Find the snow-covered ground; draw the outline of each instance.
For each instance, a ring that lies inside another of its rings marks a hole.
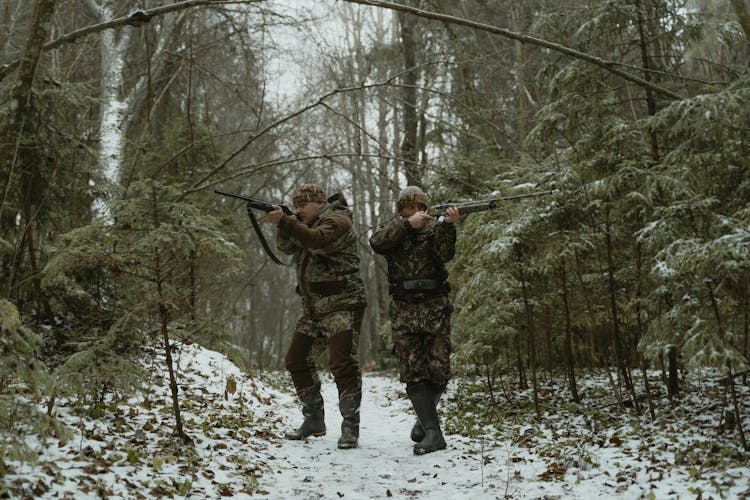
[[[480,443],[451,436],[448,450],[415,457],[409,435],[415,418],[402,387],[394,377],[368,375],[363,379],[363,398],[359,447],[352,450],[338,450],[336,446],[341,420],[336,404],[337,399],[335,386],[329,378],[323,386],[328,434],[319,438],[311,438],[304,442],[283,442],[278,450],[278,470],[275,476],[269,476],[261,480],[261,487],[267,491],[267,497],[276,499],[297,498],[408,498],[419,497],[439,499],[474,498],[497,498],[505,495],[502,478],[484,477],[483,457]],[[299,412],[291,401],[283,408],[288,422],[300,422]]]
[[[302,421],[295,397],[280,388],[289,387],[284,374],[244,374],[223,355],[189,344],[177,352],[183,418],[194,445],[184,445],[171,436],[174,425],[165,370],[155,375],[143,393],[125,401],[110,403],[101,417],[93,419],[75,414],[73,401],[58,402],[58,416],[72,429],[74,436],[65,442],[50,438],[43,442],[30,438],[29,443],[42,451],[35,465],[5,460],[9,471],[2,479],[12,498],[156,498],[160,497],[306,499],[339,498],[360,499],[383,498],[479,499],[518,498],[743,498],[750,494],[750,469],[746,463],[725,470],[721,465],[700,467],[685,459],[693,442],[698,453],[732,453],[726,445],[706,446],[706,426],[696,421],[694,436],[685,427],[668,423],[625,429],[615,420],[594,425],[585,417],[566,419],[551,413],[540,424],[532,420],[499,421],[477,433],[477,425],[465,427],[470,438],[449,433],[447,450],[414,457],[409,434],[414,418],[401,383],[388,374],[369,374],[364,377],[360,446],[354,450],[336,449],[341,419],[337,407],[335,386],[329,378],[324,378],[323,392],[326,403],[327,436],[296,442],[282,440],[283,432]],[[459,423],[481,413],[463,384],[453,383],[446,404],[446,429],[459,429]]]

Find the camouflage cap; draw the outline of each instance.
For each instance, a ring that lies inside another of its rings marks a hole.
[[[308,183],[300,186],[294,191],[293,198],[293,202],[294,206],[298,206],[306,202],[326,202],[326,195],[322,188],[318,184]]]
[[[427,198],[424,192],[418,186],[406,186],[400,193],[397,200],[397,209],[399,212],[408,206],[421,204],[427,206]]]

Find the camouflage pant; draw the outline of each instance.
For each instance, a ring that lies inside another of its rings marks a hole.
[[[320,386],[320,381],[317,368],[317,360],[327,346],[329,357],[329,367],[341,395],[361,391],[361,374],[358,349],[359,345],[359,336],[364,309],[350,311],[337,311],[315,319],[306,311],[298,321],[285,360],[285,365],[291,376],[298,393],[313,386]]]
[[[391,303],[390,312],[392,327],[393,352],[398,360],[400,369],[400,380],[408,386],[421,382],[428,381],[443,388],[451,377],[450,356],[452,350],[450,338],[450,318],[452,307],[447,296],[439,296],[434,298],[415,303],[406,302],[394,299]]]

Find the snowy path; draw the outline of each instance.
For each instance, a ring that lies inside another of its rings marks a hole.
[[[714,417],[705,395],[682,408],[694,408],[679,428],[670,417],[648,426],[635,419],[595,413],[606,424],[597,429],[585,412],[551,411],[538,421],[522,414],[479,430],[469,405],[458,405],[457,391],[467,390],[467,385],[449,385],[447,401],[455,413],[452,421],[483,437],[472,438],[446,434],[448,449],[422,456],[414,456],[409,434],[415,417],[401,385],[394,376],[367,374],[364,378],[359,449],[337,450],[341,419],[335,386],[328,376],[323,381],[328,435],[303,441],[285,441],[283,432],[300,424],[302,419],[297,400],[278,386],[288,386],[284,373],[245,374],[223,355],[194,345],[184,345],[176,359],[182,384],[183,417],[195,444],[189,448],[172,437],[174,422],[165,374],[156,371],[143,391],[124,400],[109,400],[104,414],[88,419],[75,398],[59,398],[54,412],[72,433],[69,440],[29,435],[26,441],[39,452],[36,460],[27,463],[5,457],[6,474],[0,474],[0,497],[27,499],[167,498],[360,499],[582,499],[613,499],[750,498],[750,470],[737,449],[717,441]],[[734,452],[735,461],[718,460]],[[45,411],[45,401],[39,402],[40,413]],[[604,382],[592,381],[594,389]]]
[[[269,473],[261,478],[259,489],[269,493],[267,498],[277,499],[300,498],[310,499],[327,498],[429,498],[433,499],[480,498],[502,498],[506,495],[504,478],[483,477],[481,445],[464,440],[456,436],[446,436],[449,449],[422,456],[414,456],[409,434],[415,418],[400,383],[396,380],[379,376],[366,376],[363,381],[363,400],[359,447],[352,450],[338,450],[335,445],[339,436],[341,419],[337,406],[337,395],[335,386],[330,379],[324,381],[323,386],[328,434],[302,442],[285,441],[275,452],[273,466],[278,472],[274,480]],[[286,401],[278,401],[285,422],[295,425],[301,422],[302,417],[295,401],[291,397]]]

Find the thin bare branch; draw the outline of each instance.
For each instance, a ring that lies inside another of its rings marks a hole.
[[[389,9],[403,12],[426,18],[453,24],[465,26],[503,36],[511,39],[545,48],[562,53],[577,59],[584,60],[636,84],[644,88],[649,88],[666,97],[676,100],[682,100],[684,97],[673,91],[652,83],[645,79],[621,70],[618,63],[597,57],[553,42],[479,22],[453,16],[424,10],[409,6],[386,1],[374,0],[343,0],[347,2]]]
[[[204,183],[218,172],[225,168],[230,162],[246,149],[258,138],[279,126],[321,105],[327,100],[332,97],[339,94],[371,88],[384,87],[389,86],[400,75],[396,75],[384,81],[375,83],[343,88],[335,89],[321,96],[318,100],[299,109],[267,125],[254,133],[239,147],[218,164],[209,172],[194,183],[184,194],[187,194],[205,188]]]
[[[209,6],[260,3],[266,0],[186,0],[180,2],[150,9],[136,11],[128,15],[104,22],[85,27],[66,34],[44,45],[42,51],[48,51],[76,41],[91,34],[128,25],[139,26],[149,22],[152,18],[173,12],[200,6]],[[21,60],[15,60],[0,67],[0,80],[4,79],[7,75],[18,68]]]

